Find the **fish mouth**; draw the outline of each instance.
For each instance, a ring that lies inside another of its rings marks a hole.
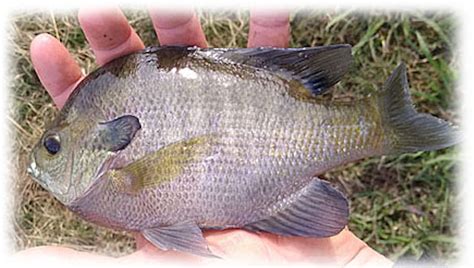
[[[36,161],[33,155],[30,158],[30,163],[27,168],[27,172],[34,180],[40,184],[43,188],[48,189],[48,185],[46,181],[46,180],[43,179],[42,173],[39,169],[36,163]]]
[[[52,185],[51,180],[51,175],[46,172],[41,171],[40,167],[37,165],[35,157],[32,154],[30,158],[30,163],[27,168],[26,170],[28,174],[32,177],[34,181],[38,183],[43,188],[48,191],[60,201],[62,202],[69,191],[71,187],[71,185],[65,189],[59,189],[58,187],[54,187],[54,182]]]
[[[27,173],[31,176],[36,179],[39,179],[41,172],[39,170],[34,157],[32,155],[30,158],[30,163],[28,167],[27,168]]]

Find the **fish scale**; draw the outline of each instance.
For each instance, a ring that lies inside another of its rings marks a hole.
[[[378,94],[349,103],[323,100],[317,95],[324,93],[348,71],[351,60],[350,47],[342,45],[316,48],[290,49],[204,49],[175,47],[153,48],[119,58],[90,74],[75,89],[58,117],[33,150],[30,172],[37,181],[49,190],[70,209],[89,221],[112,228],[141,232],[150,242],[163,249],[175,249],[207,256],[211,254],[199,229],[243,228],[247,230],[289,236],[326,237],[338,233],[346,225],[349,211],[347,199],[328,183],[315,177],[334,167],[366,157],[396,152],[442,148],[454,144],[453,132],[447,123],[415,111],[411,108],[404,65],[396,69]],[[47,143],[62,147],[59,152],[50,152]]]

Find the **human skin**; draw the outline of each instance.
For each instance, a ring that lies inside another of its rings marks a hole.
[[[352,266],[356,267],[366,265],[391,266],[392,262],[372,249],[346,228],[337,235],[329,238],[319,238],[283,237],[267,233],[253,233],[242,230],[206,231],[204,235],[209,244],[211,251],[225,260],[252,263],[291,263],[300,262],[318,264],[331,264]],[[122,12],[116,7],[106,9],[81,9],[78,14],[80,25],[84,32],[99,65],[103,65],[115,58],[144,48],[144,44],[128,23]],[[78,65],[63,45],[55,38],[47,34],[40,34],[33,39],[30,49],[33,65],[41,82],[52,98],[57,107],[61,108],[74,88],[84,77]],[[180,252],[160,250],[146,241],[140,234],[136,234],[137,251],[129,255],[118,258],[107,257],[57,246],[47,246],[32,248],[16,253],[15,258],[26,260],[34,260],[47,257],[66,262],[72,258],[90,261],[108,261],[124,263],[177,261],[182,262],[203,263],[222,262],[222,259],[205,258]],[[150,16],[161,45],[195,45],[207,48],[207,43],[197,15],[193,10],[184,10],[171,12],[158,9],[150,9]],[[288,47],[290,26],[288,13],[283,11],[275,12],[251,11],[250,21],[248,47],[272,46],[277,47]]]

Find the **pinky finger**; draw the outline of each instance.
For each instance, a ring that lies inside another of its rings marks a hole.
[[[80,68],[68,51],[57,39],[48,34],[40,34],[33,39],[30,48],[31,57],[34,68],[42,84],[46,89],[56,105],[60,108],[64,105],[68,97],[78,83],[82,78],[82,74]]]

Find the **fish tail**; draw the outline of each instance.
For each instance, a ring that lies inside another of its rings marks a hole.
[[[381,113],[382,121],[386,134],[388,134],[387,147],[388,153],[404,153],[420,151],[430,151],[445,148],[459,143],[460,139],[459,131],[449,123],[439,118],[426,114],[417,112],[414,108],[410,97],[405,65],[402,62],[393,72],[387,80],[378,98],[378,103]]]

